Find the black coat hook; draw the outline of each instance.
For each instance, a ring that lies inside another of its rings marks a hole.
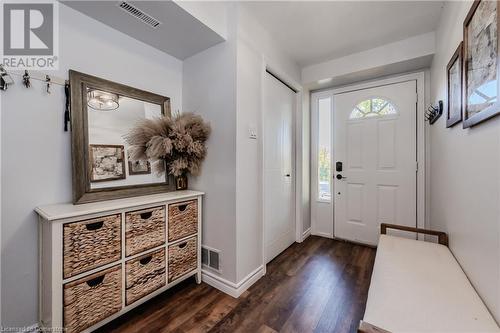
[[[49,76],[50,75],[46,75],[46,80],[45,78],[46,86],[46,92],[49,94],[51,94],[51,80]]]
[[[64,131],[67,132],[68,130],[68,123],[69,125],[71,119],[70,108],[70,87],[69,83],[66,82],[65,87],[65,96],[66,100],[65,104],[64,121]]]
[[[9,85],[14,84],[14,82],[12,78],[4,67],[0,64],[0,90],[6,91],[8,89]]]
[[[441,99],[436,106],[431,105],[427,110],[426,114],[425,115],[425,120],[430,122],[429,123],[429,124],[433,125],[442,114],[443,112],[443,102]]]
[[[5,80],[4,80],[2,76],[0,76],[0,90],[6,91],[8,89],[8,85]]]
[[[23,82],[23,84],[26,88],[30,88],[31,87],[30,76],[27,70],[25,70],[25,72],[22,78]]]

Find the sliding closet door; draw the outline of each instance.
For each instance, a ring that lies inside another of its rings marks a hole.
[[[264,129],[264,210],[265,255],[266,262],[270,261],[293,243],[295,239],[294,198],[295,182],[295,177],[293,165],[295,150],[294,152],[293,112],[295,108],[295,93],[282,83],[266,72],[264,82],[264,113],[263,117]]]

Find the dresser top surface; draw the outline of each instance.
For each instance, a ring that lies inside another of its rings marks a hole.
[[[177,191],[158,194],[134,197],[122,199],[104,201],[77,205],[70,203],[65,203],[44,205],[36,207],[35,210],[45,221],[52,221],[104,212],[146,205],[193,198],[204,195],[204,192],[186,190],[184,191]]]

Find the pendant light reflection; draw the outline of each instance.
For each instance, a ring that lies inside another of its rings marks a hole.
[[[88,106],[93,109],[99,111],[109,111],[116,110],[119,106],[119,96],[116,94],[102,91],[98,90],[89,90],[87,98],[88,102]]]

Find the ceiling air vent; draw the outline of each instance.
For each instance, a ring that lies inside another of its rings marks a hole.
[[[161,24],[161,22],[146,13],[134,6],[129,3],[122,1],[119,5],[120,8],[129,14],[140,20],[150,26],[154,28],[158,28]]]

